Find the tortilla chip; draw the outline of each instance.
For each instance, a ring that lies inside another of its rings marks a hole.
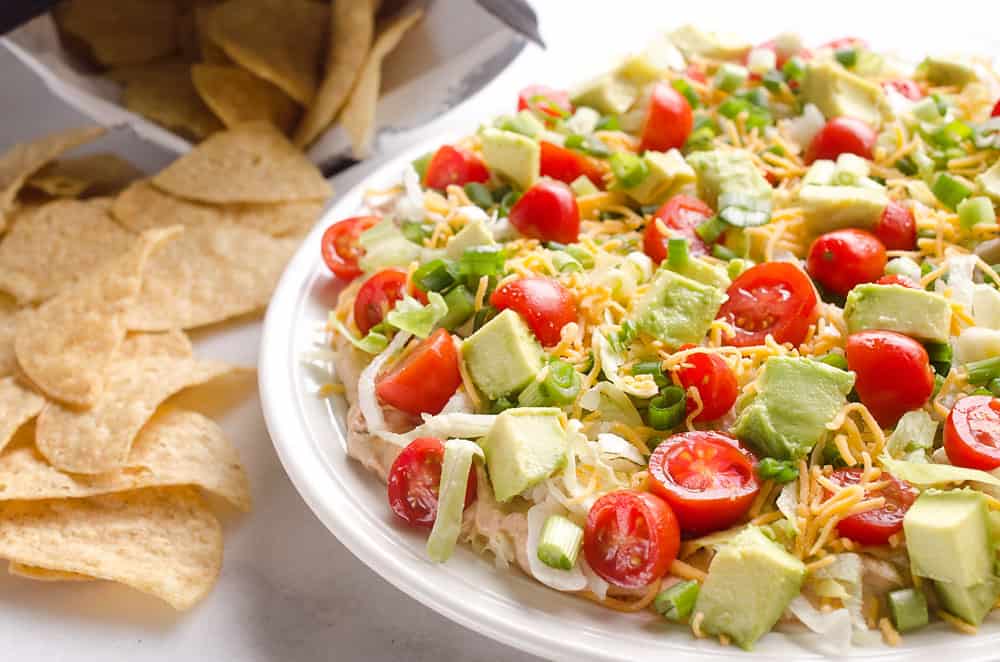
[[[110,200],[98,198],[86,201],[58,200],[19,215],[9,232],[0,242],[0,289],[12,294],[22,304],[40,301],[50,298],[108,261],[125,253],[135,243],[135,235],[115,222],[110,213]]]
[[[82,499],[0,503],[0,557],[22,564],[119,582],[164,600],[178,610],[188,609],[205,597],[215,583],[221,568],[223,547],[221,526],[193,488],[150,488],[119,494]]]
[[[87,474],[107,473],[124,467],[137,434],[164,400],[185,388],[206,382],[230,371],[232,367],[222,362],[164,356],[117,360],[106,369],[106,383],[103,395],[91,409],[82,411],[54,403],[47,404],[36,421],[36,445],[50,463],[62,471]]]
[[[306,114],[296,130],[294,144],[301,148],[307,146],[329,127],[346,100],[361,70],[372,43],[378,0],[357,0],[353,2],[335,2],[331,14],[332,24],[327,57],[325,77]]]
[[[26,375],[47,395],[54,399],[80,406],[91,406],[99,400],[104,386],[106,370],[125,335],[124,313],[140,291],[143,269],[150,254],[162,244],[179,234],[183,229],[176,227],[145,232],[127,252],[68,287],[33,311],[20,317],[16,328],[15,351],[18,363]]]
[[[7,216],[12,212],[16,198],[26,179],[63,153],[103,135],[105,129],[101,127],[83,127],[52,134],[29,143],[15,145],[0,157],[0,232],[4,231],[7,221]]]
[[[117,71],[112,76],[124,83],[125,87],[122,98],[125,107],[186,138],[200,140],[223,128],[222,124],[200,97],[191,79],[189,63],[179,60],[170,60],[151,65]]]
[[[83,574],[61,571],[51,570],[14,562],[8,564],[8,571],[10,575],[32,580],[46,582],[56,582],[69,581],[73,582],[86,581],[94,581],[94,578]]]
[[[39,414],[45,404],[44,398],[17,382],[13,376],[0,379],[0,451],[4,448],[10,441],[19,428]]]
[[[198,413],[173,409],[156,416],[139,433],[125,467],[115,472],[93,475],[73,475],[62,472],[48,464],[35,446],[27,445],[10,448],[0,456],[0,500],[38,500],[60,498],[81,498],[126,491],[143,487],[196,486],[229,501],[235,507],[247,512],[251,509],[248,480],[236,451],[217,424]]]
[[[190,227],[173,245],[166,247],[151,258],[145,269],[141,292],[126,313],[125,324],[132,331],[161,331],[176,328],[188,329],[215,323],[265,308],[286,264],[300,243],[298,239],[278,239],[249,228],[226,224]]]
[[[192,78],[196,89],[206,104],[227,127],[231,128],[243,123],[253,121],[264,121],[269,122],[285,133],[289,132],[294,124],[299,111],[297,104],[278,87],[244,70],[231,66],[203,64],[197,64],[192,67]]]
[[[243,203],[273,203],[308,200],[324,201],[333,193],[317,168],[272,125],[265,122],[252,122],[214,135],[182,156],[152,178],[152,183],[161,190],[186,199],[216,204]]]
[[[13,374],[16,369],[16,358],[14,349],[18,312],[12,301],[8,300],[6,296],[0,293],[0,378]]]
[[[329,4],[305,0],[231,0],[223,4],[206,10],[204,26],[211,40],[220,46],[229,58],[253,74],[274,84],[305,107],[311,102],[319,83],[319,74],[329,26]]]
[[[356,83],[339,117],[339,121],[351,139],[353,153],[356,158],[361,159],[369,155],[375,132],[376,110],[381,79],[381,68],[383,60],[399,43],[405,34],[423,15],[423,9],[417,9],[393,19],[381,29],[367,58]]]
[[[27,181],[27,185],[54,197],[72,197],[110,195],[116,193],[133,181],[143,177],[143,172],[129,162],[112,153],[96,153],[75,158],[59,160],[44,167]]]
[[[256,230],[274,236],[302,236],[312,227],[321,215],[323,204],[315,201],[294,202],[283,204],[233,204],[222,206],[199,203],[178,198],[159,190],[145,180],[132,185],[116,198],[112,207],[112,213],[116,220],[130,230],[140,232],[153,228],[179,224],[189,227],[212,226],[230,224]]]
[[[56,21],[65,32],[81,40],[89,46],[92,55],[99,64],[109,67],[126,64],[144,63],[174,52],[177,48],[177,8],[173,0],[68,0],[59,4],[54,14]]]
[[[194,11],[195,21],[201,58],[201,61],[208,64],[216,64],[225,65],[232,64],[232,61],[217,43],[213,41],[207,27],[208,15],[208,7],[197,7]]]
[[[119,348],[115,358],[116,361],[149,357],[189,358],[193,356],[193,347],[189,338],[183,331],[175,329],[164,333],[132,333],[127,336]]]

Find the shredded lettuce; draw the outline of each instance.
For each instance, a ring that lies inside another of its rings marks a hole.
[[[616,387],[628,394],[641,398],[651,398],[657,395],[659,389],[651,375],[621,375],[621,368],[625,361],[624,353],[630,340],[627,332],[631,327],[624,327],[615,337],[615,342],[611,342],[603,332],[593,333],[593,349],[600,359],[602,369],[605,375]]]
[[[882,467],[896,478],[906,481],[918,487],[929,487],[952,483],[972,481],[1000,488],[1000,479],[984,471],[945,464],[911,462],[894,459],[884,454],[881,459]]]
[[[424,305],[409,295],[405,295],[386,316],[386,322],[393,327],[412,334],[420,338],[427,338],[435,326],[448,313],[448,307],[442,296],[436,292],[429,292],[428,297],[429,304]]]
[[[611,456],[615,458],[623,458],[634,464],[641,466],[645,466],[646,462],[639,450],[625,439],[616,434],[610,433],[599,433],[597,436],[597,442],[600,447],[603,454]]]
[[[538,557],[538,547],[543,527],[549,516],[554,514],[565,515],[565,511],[558,505],[547,501],[531,507],[527,513],[528,530],[527,541],[527,554],[529,566],[532,575],[540,582],[554,589],[562,591],[579,591],[587,587],[588,581],[578,562],[571,570],[564,570],[553,568],[543,563]]]
[[[432,530],[426,544],[426,552],[432,561],[442,563],[450,558],[460,534],[469,476],[474,456],[484,460],[484,453],[479,445],[471,441],[463,439],[449,439],[444,445],[444,454],[441,472],[437,512]]]
[[[798,504],[799,481],[804,479],[801,475],[799,479],[785,484],[780,493],[776,501],[776,508],[783,514],[797,534],[800,533],[798,529],[798,519],[797,514]]]
[[[358,241],[360,246],[366,251],[359,261],[359,265],[364,271],[369,273],[391,267],[404,266],[419,258],[421,254],[421,247],[407,239],[393,221],[387,218],[378,223],[361,234]]]
[[[370,354],[377,354],[383,351],[388,345],[388,339],[385,335],[372,330],[364,337],[360,339],[356,338],[346,326],[331,313],[329,319],[331,326],[354,346],[360,350]]]
[[[799,595],[789,604],[788,610],[807,628],[812,632],[822,636],[811,639],[821,645],[824,651],[839,656],[846,655],[850,649],[853,631],[850,614],[847,609],[839,609],[828,612],[823,612],[816,608],[803,596]]]
[[[403,446],[420,437],[431,436],[442,438],[457,437],[475,439],[486,437],[496,419],[494,415],[453,412],[451,413],[442,413],[435,416],[426,415],[423,423],[407,433],[394,436]]]
[[[643,424],[640,414],[625,392],[615,385],[609,382],[600,382],[580,396],[580,407],[589,411],[600,411],[602,420],[608,422],[619,422],[632,427],[639,427]]]
[[[395,354],[401,350],[410,339],[410,333],[400,332],[393,339],[385,349],[373,359],[365,369],[359,374],[358,391],[358,405],[369,431],[373,434],[379,435],[399,445],[398,435],[392,435],[387,429],[383,413],[375,392],[375,378],[381,370],[383,365]]]
[[[919,450],[923,451],[933,447],[938,425],[925,410],[920,409],[908,412],[901,417],[896,427],[887,440],[887,450],[890,455],[897,457]]]

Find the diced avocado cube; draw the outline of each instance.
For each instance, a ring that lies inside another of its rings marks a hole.
[[[920,628],[928,624],[929,618],[926,599],[923,593],[917,589],[909,588],[890,592],[887,597],[892,622],[898,631],[904,632]]]
[[[543,351],[527,325],[513,310],[508,309],[503,311],[462,343],[462,355],[473,383],[488,398],[492,400],[517,392],[533,380],[543,366]]]
[[[962,58],[940,57],[927,57],[920,65],[919,70],[927,81],[933,85],[940,86],[956,86],[960,88],[971,82],[978,80],[978,76],[973,66]]]
[[[1000,204],[1000,161],[997,161],[987,170],[979,174],[975,179],[979,192],[991,198],[995,203]]]
[[[756,394],[739,404],[742,408],[731,431],[737,437],[748,444],[761,456],[782,459],[796,459],[805,456],[827,431],[825,427],[844,406],[855,379],[855,374],[812,359],[778,356],[767,359],[758,382]]]
[[[870,166],[867,160],[854,154],[849,153],[845,153],[838,156],[836,163],[834,179],[834,183],[838,185],[858,185],[862,181],[868,178],[870,173]]]
[[[643,156],[648,169],[647,175],[637,185],[623,189],[627,195],[641,205],[657,204],[670,196],[683,186],[695,181],[695,172],[677,149],[672,149],[665,153],[652,151],[647,151]]]
[[[849,333],[855,333],[866,330],[885,330],[894,331],[925,341],[948,343],[950,336],[952,311],[949,301],[938,294],[897,285],[861,284],[852,289],[846,299],[844,314]]]
[[[890,116],[891,112],[882,87],[878,84],[851,73],[835,62],[825,60],[810,63],[806,69],[806,73],[800,88],[803,103],[812,103],[828,118],[846,116],[864,121],[877,129],[884,117]]]
[[[683,70],[685,65],[684,58],[676,47],[666,35],[660,35],[648,44],[641,53],[627,57],[618,68],[617,73],[622,77],[640,87],[659,80],[663,79],[670,70]]]
[[[921,494],[906,513],[903,522],[907,549],[913,573],[918,576],[963,587],[970,587],[987,581],[993,576],[994,550],[985,495],[973,490],[963,489],[947,491],[928,490]]]
[[[448,258],[454,260],[460,259],[467,248],[482,246],[492,246],[496,244],[493,236],[482,219],[476,218],[470,222],[451,238],[444,252]]]
[[[639,330],[657,338],[670,347],[675,348],[687,343],[698,343],[704,338],[725,297],[723,291],[718,288],[701,283],[671,271],[661,269],[655,276],[647,292],[635,303],[634,320]]]
[[[985,617],[993,608],[1000,596],[1000,583],[994,576],[981,583],[968,587],[963,587],[947,582],[932,582],[942,606],[947,612],[973,625],[980,625]]]
[[[731,282],[727,272],[722,268],[699,258],[691,257],[677,266],[664,261],[664,267],[686,277],[704,284],[724,290],[728,288]]]
[[[486,128],[481,133],[482,149],[485,162],[490,169],[522,190],[526,190],[532,186],[539,177],[540,165],[540,146],[538,142],[518,133],[492,128]]]
[[[717,552],[710,565],[708,574],[699,593],[694,612],[704,614],[701,626],[704,631],[714,635],[725,634],[744,649],[750,650],[756,641],[773,627],[789,604],[800,592],[805,573],[804,564],[766,536],[757,527],[749,527]]]
[[[497,127],[503,130],[521,134],[533,139],[537,139],[539,135],[545,131],[545,125],[535,115],[531,110],[520,110],[515,116],[504,116],[498,119]]]
[[[751,48],[751,44],[733,35],[705,31],[698,27],[687,24],[669,33],[669,37],[672,42],[685,56],[698,55],[721,60],[737,60],[749,52]]]
[[[581,175],[571,182],[570,186],[577,198],[589,195],[593,195],[601,192],[586,175]]]
[[[565,465],[568,441],[562,422],[562,412],[556,408],[510,408],[498,415],[489,433],[482,442],[489,474],[496,499],[502,503],[536,485]]]
[[[815,161],[807,171],[802,180],[802,185],[834,185],[834,178],[836,174],[836,164],[833,160],[821,159]]]
[[[606,73],[582,85],[573,92],[571,100],[575,106],[586,106],[594,109],[603,114],[616,115],[626,112],[638,98],[638,89],[633,83],[613,73]]]
[[[752,197],[770,201],[773,190],[764,177],[754,164],[749,152],[742,150],[709,150],[691,153],[686,159],[697,175],[698,195],[710,206],[717,208],[719,195],[729,192],[735,192],[747,197]]]
[[[799,200],[808,229],[811,233],[820,234],[843,228],[853,227],[871,229],[876,225],[889,201],[888,196],[884,189],[855,186],[811,185],[802,186],[799,193]]]

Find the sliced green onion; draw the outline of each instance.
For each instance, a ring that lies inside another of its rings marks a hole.
[[[427,170],[430,162],[434,155],[434,152],[429,152],[418,158],[413,161],[412,165],[422,183],[425,179]]]
[[[499,312],[496,308],[490,305],[486,305],[478,311],[476,313],[473,320],[473,331],[477,331],[496,316]]]
[[[521,193],[513,190],[509,191],[500,198],[500,215],[505,218],[509,213],[510,209],[514,206],[521,196]]]
[[[686,413],[686,395],[684,389],[676,386],[669,386],[650,401],[647,413],[649,426],[657,430],[669,430],[674,428],[683,420]]]
[[[939,374],[934,374],[934,383],[932,391],[932,399],[936,397],[943,385],[945,378]]]
[[[943,114],[934,98],[930,97],[926,97],[913,104],[911,111],[918,120],[929,123],[935,123],[939,121],[943,118]]]
[[[817,359],[821,362],[841,370],[847,371],[849,368],[846,358],[843,354],[831,352]]]
[[[620,129],[620,123],[617,115],[605,115],[598,122],[595,130],[600,131],[614,131]]]
[[[805,74],[806,68],[804,60],[798,56],[793,56],[785,62],[782,68],[782,71],[788,80],[801,81]]]
[[[1000,378],[996,378],[989,381],[988,388],[993,396],[1000,397]]]
[[[727,274],[731,280],[734,280],[753,265],[753,261],[743,258],[738,257],[730,260],[727,266]]]
[[[494,200],[491,193],[487,187],[481,183],[477,182],[469,182],[462,187],[472,203],[486,210],[490,209],[494,204]]]
[[[972,137],[974,132],[970,126],[960,120],[955,120],[935,130],[930,136],[931,140],[937,145],[941,147],[946,148],[957,146],[964,140]]]
[[[779,460],[770,457],[766,457],[757,464],[757,472],[759,477],[763,480],[772,480],[778,483],[786,483],[796,479],[799,475],[799,470],[796,462],[791,460]]]
[[[992,223],[996,223],[996,214],[991,199],[984,196],[976,196],[965,199],[957,205],[957,211],[961,226],[967,230],[978,224]]]
[[[632,188],[640,184],[649,175],[649,168],[645,160],[634,154],[627,152],[616,152],[610,155],[610,163],[611,169],[618,183],[625,188]]]
[[[444,299],[448,309],[446,314],[439,322],[440,326],[451,331],[462,325],[472,316],[475,311],[474,307],[475,297],[466,287],[460,285],[445,293]]]
[[[990,383],[994,379],[1000,378],[1000,357],[993,357],[966,364],[967,374],[967,382],[973,385],[981,385]]]
[[[564,143],[564,147],[571,149],[579,149],[583,147],[585,136],[578,134],[571,134],[565,138]]]
[[[734,119],[742,112],[749,111],[751,105],[749,101],[741,98],[731,96],[718,106],[718,112],[730,119]]]
[[[774,69],[765,73],[762,78],[762,83],[767,90],[774,94],[780,93],[786,85],[786,80],[785,76],[780,70]]]
[[[544,124],[529,110],[523,110],[511,117],[506,117],[501,119],[499,127],[500,129],[524,135],[530,138],[537,138],[545,128]],[[558,108],[556,105],[552,108]]]
[[[943,172],[937,176],[932,185],[931,189],[936,198],[944,205],[950,209],[955,210],[958,204],[970,196],[973,191],[973,185],[962,177]]]
[[[915,176],[918,172],[918,168],[916,164],[910,156],[906,156],[896,161],[895,166],[904,176]]]
[[[576,564],[583,537],[583,530],[580,526],[563,516],[553,514],[548,517],[543,527],[538,546],[537,553],[538,558],[541,562],[550,567],[563,570],[571,570]]]
[[[551,254],[553,266],[561,273],[570,272],[581,272],[584,270],[580,262],[571,255],[565,252],[556,251]]]
[[[504,252],[502,246],[475,246],[466,249],[458,262],[458,272],[463,276],[477,281],[483,276],[500,276],[503,272],[505,260]]]
[[[704,127],[694,130],[689,136],[684,146],[685,152],[700,151],[712,149],[712,143],[717,133],[709,126]]]
[[[547,373],[543,381],[534,381],[524,388],[518,398],[519,406],[562,406],[573,403],[580,391],[581,383],[581,377],[571,365],[561,360],[556,359],[549,364]]]
[[[580,244],[564,244],[557,242],[547,242],[545,245],[549,250],[566,252],[580,263],[586,269],[594,268],[594,256]]]
[[[722,233],[727,229],[728,225],[717,216],[713,216],[696,226],[695,231],[698,236],[707,243],[711,244],[718,240]]]
[[[742,66],[730,63],[723,63],[718,69],[712,82],[716,88],[728,92],[732,92],[739,88],[747,79],[749,75],[748,70]]]
[[[659,361],[644,361],[634,365],[631,370],[632,375],[639,375],[646,374],[651,375],[659,388],[664,388],[669,385],[668,379],[663,372]]]
[[[673,269],[682,269],[686,264],[689,259],[688,241],[684,238],[673,237],[668,239],[667,245],[668,261],[669,266]]]
[[[721,244],[716,244],[712,246],[711,253],[715,258],[726,261],[735,259],[739,256],[734,251]]]
[[[612,153],[604,142],[595,135],[586,136],[582,145],[583,151],[592,156],[603,158],[607,157]]]
[[[855,48],[842,48],[836,50],[834,54],[835,59],[843,66],[846,68],[852,68],[857,64],[858,56],[858,50]]]
[[[419,221],[412,221],[408,220],[402,222],[400,228],[403,235],[406,239],[414,243],[423,244],[424,240],[433,234],[432,226],[423,223]]]
[[[682,94],[687,100],[689,104],[692,108],[696,108],[700,106],[700,99],[690,83],[686,79],[678,78],[671,82],[672,87]]]
[[[676,583],[658,594],[654,601],[654,609],[662,616],[668,620],[675,622],[682,622],[687,620],[693,611],[700,591],[700,587],[697,581],[689,580]]]
[[[769,104],[769,96],[767,90],[762,87],[756,87],[738,95],[749,102],[753,106],[757,107],[759,109],[767,109]]]
[[[953,355],[953,351],[951,345],[947,343],[941,343],[929,342],[924,345],[930,362],[951,362]]]
[[[488,407],[489,413],[496,415],[508,409],[514,408],[518,406],[517,403],[505,397],[502,397],[498,399],[490,402]]]
[[[414,271],[412,278],[413,282],[422,290],[426,292],[442,292],[454,285],[457,280],[453,263],[442,259],[435,259],[423,264]]]

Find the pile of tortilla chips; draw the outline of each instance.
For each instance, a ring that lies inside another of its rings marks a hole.
[[[350,137],[355,158],[368,156],[373,138],[382,62],[422,15],[421,9],[380,8],[381,0],[64,0],[52,11],[64,44],[121,85],[123,105],[189,140],[201,140],[218,131],[252,121],[266,121],[293,139],[295,146],[305,148],[338,122]]]
[[[252,371],[197,356],[185,331],[261,311],[265,307],[288,258],[321,212],[331,190],[316,168],[269,122],[255,121],[218,132],[151,178],[116,156],[100,153],[64,159],[63,153],[101,136],[101,129],[72,130],[14,147],[0,157],[0,559],[8,561],[11,574],[42,581],[117,581],[160,598],[179,610],[192,607],[210,591],[222,568],[223,530],[203,496],[246,512],[251,508],[248,480],[234,447],[203,410],[213,402],[228,402],[252,389]]]

